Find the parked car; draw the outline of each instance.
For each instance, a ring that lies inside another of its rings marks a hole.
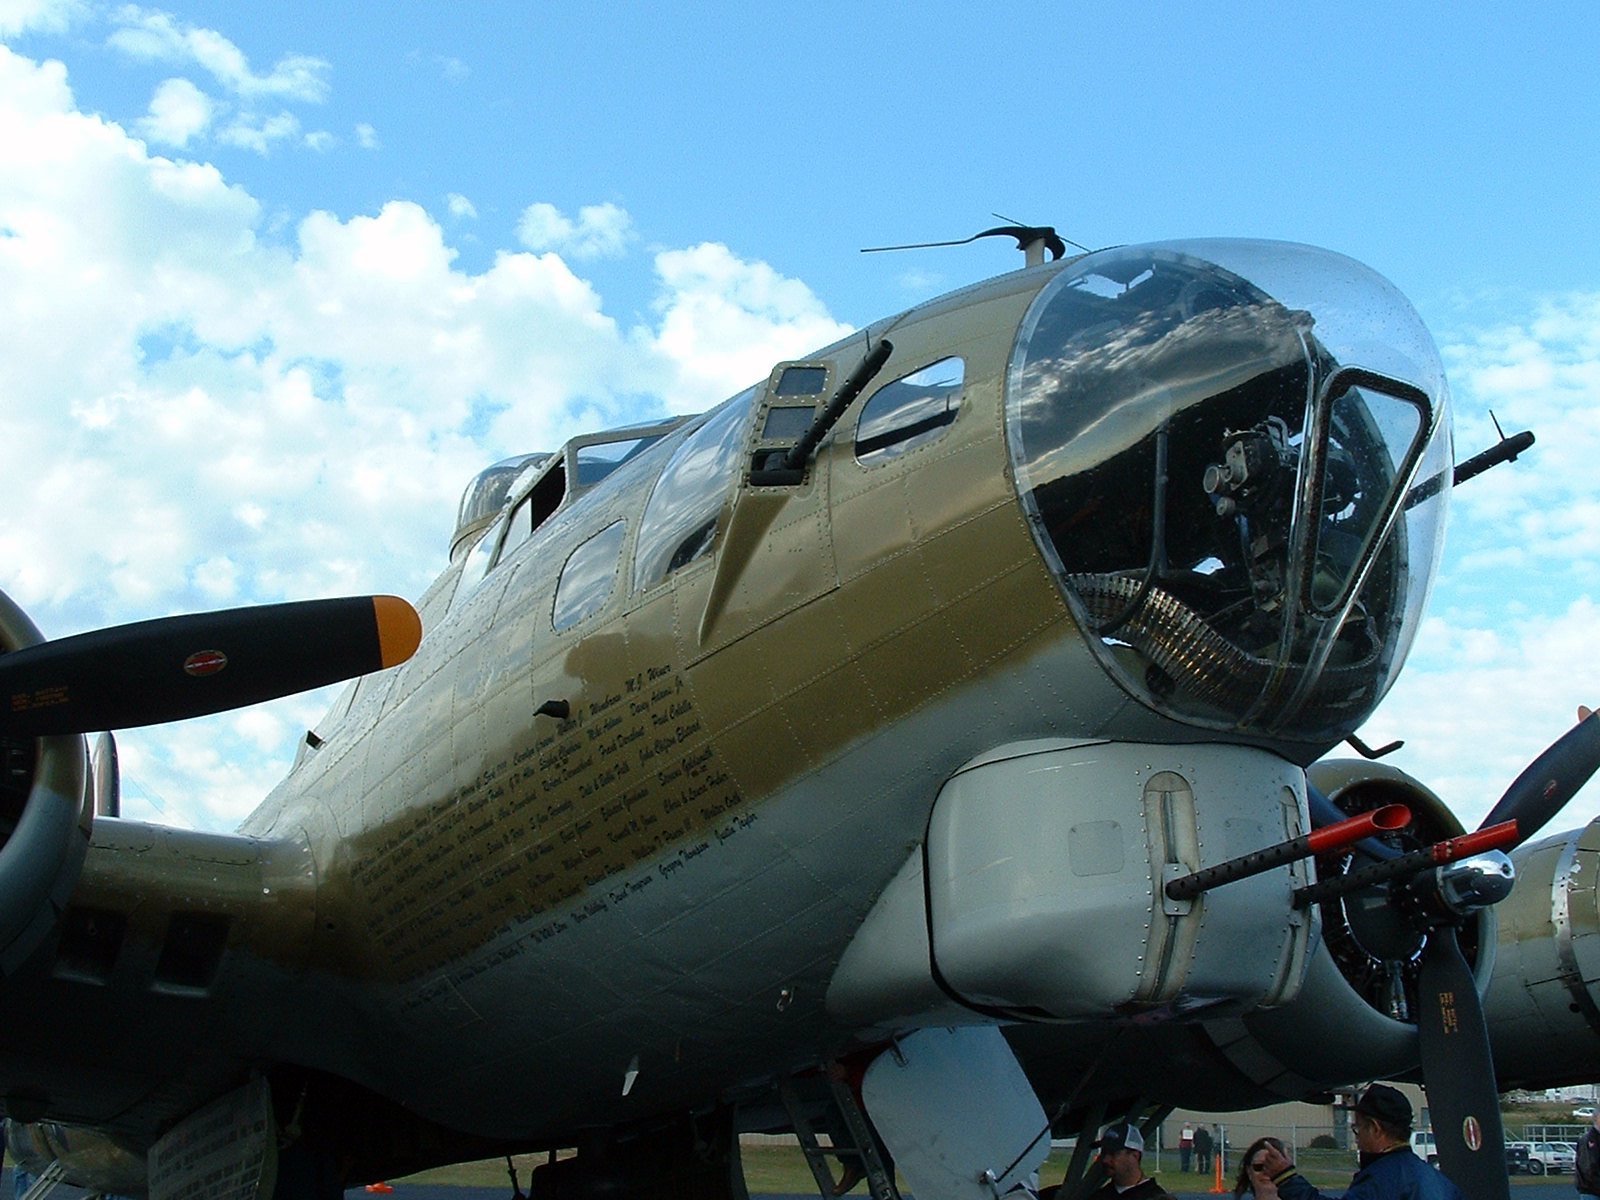
[[[1572,1115],[1576,1117],[1593,1118],[1595,1114],[1596,1110],[1593,1105],[1576,1107],[1572,1109]]]
[[[1525,1148],[1527,1152],[1527,1170],[1534,1175],[1571,1173],[1575,1168],[1575,1151],[1573,1146],[1565,1143],[1543,1142],[1521,1142],[1507,1144]]]
[[[1505,1146],[1506,1170],[1511,1175],[1528,1173],[1541,1175],[1546,1173],[1545,1159],[1541,1158],[1536,1168],[1531,1143],[1508,1142]],[[1410,1142],[1412,1151],[1432,1165],[1438,1166],[1439,1160],[1435,1136],[1431,1130],[1419,1130],[1411,1133]],[[1565,1170],[1572,1170],[1575,1162],[1575,1157],[1568,1157]],[[1560,1144],[1540,1143],[1545,1146],[1558,1147]],[[1556,1151],[1552,1149],[1551,1160],[1557,1157]],[[1571,1156],[1571,1148],[1566,1146],[1568,1151]]]

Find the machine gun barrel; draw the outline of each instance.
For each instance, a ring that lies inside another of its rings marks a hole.
[[[1165,886],[1165,895],[1172,900],[1189,900],[1212,888],[1259,874],[1304,857],[1332,852],[1380,832],[1393,832],[1410,824],[1411,812],[1403,805],[1393,804],[1322,827],[1311,832],[1170,881]]]
[[[1293,898],[1294,907],[1303,907],[1381,883],[1418,874],[1424,870],[1514,843],[1517,837],[1517,821],[1511,820],[1472,833],[1445,840],[1386,861],[1375,863],[1352,872],[1297,889]]]

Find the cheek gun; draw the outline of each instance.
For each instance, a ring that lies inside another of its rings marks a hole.
[[[1329,853],[1351,845],[1374,834],[1399,831],[1411,823],[1411,813],[1404,805],[1392,804],[1323,827],[1312,832],[1169,881],[1165,887],[1165,895],[1172,900],[1191,900],[1211,888],[1261,874],[1295,860]]]

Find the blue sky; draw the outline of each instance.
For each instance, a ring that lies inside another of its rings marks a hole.
[[[1175,236],[1256,236],[1315,242],[1369,262],[1408,293],[1441,344],[1455,389],[1459,459],[1492,441],[1487,410],[1541,438],[1533,454],[1458,491],[1434,614],[1394,695],[1364,732],[1370,742],[1409,739],[1400,759],[1474,824],[1514,773],[1599,693],[1595,596],[1600,588],[1600,229],[1600,89],[1592,82],[1600,9],[1575,2],[1516,12],[1490,4],[1005,5],[1002,15],[953,4],[667,6],[566,4],[130,5],[0,0],[0,425],[8,438],[0,484],[0,583],[51,635],[181,610],[375,589],[415,596],[442,565],[456,498],[479,466],[595,426],[702,408],[844,330],[1017,264],[1007,244],[864,257],[861,246],[962,237],[1006,214],[1096,246]],[[122,738],[132,815],[227,828],[272,784],[325,695]],[[1600,790],[1591,784],[1568,817],[1600,815]]]

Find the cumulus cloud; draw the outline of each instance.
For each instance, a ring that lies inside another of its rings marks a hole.
[[[446,198],[447,208],[450,214],[457,219],[475,219],[478,215],[476,208],[466,196],[456,193],[450,193]]]
[[[1600,459],[1600,294],[1547,297],[1524,320],[1466,331],[1443,342],[1458,403],[1458,458],[1491,445],[1497,435],[1488,414],[1492,409],[1509,428],[1533,427],[1539,442],[1516,463],[1497,468],[1454,491],[1445,559],[1430,618],[1394,691],[1370,724],[1369,742],[1404,737],[1409,744],[1393,760],[1432,785],[1473,827],[1526,764],[1573,722],[1578,703],[1596,706],[1600,685],[1593,666],[1600,658],[1600,494],[1594,483],[1593,464]],[[1600,814],[1600,784],[1590,783],[1555,824],[1560,829]]]
[[[676,367],[675,391],[692,395],[718,385],[731,385],[731,391],[764,378],[774,362],[835,341],[851,330],[830,317],[821,301],[803,282],[783,276],[766,264],[743,261],[724,245],[709,243],[687,249],[662,252],[656,256],[656,269],[664,286],[658,303],[659,323],[652,339],[655,348]]]
[[[188,79],[172,78],[159,85],[151,99],[148,115],[137,124],[138,131],[149,140],[165,146],[181,148],[208,128],[214,116],[215,106],[211,99]]]
[[[1430,785],[1470,829],[1478,825],[1507,787],[1538,754],[1575,723],[1578,703],[1596,704],[1600,688],[1590,667],[1600,646],[1600,610],[1592,596],[1580,596],[1555,616],[1529,615],[1512,626],[1495,628],[1471,624],[1464,614],[1449,611],[1428,621],[1412,662],[1370,725],[1374,738],[1404,738],[1407,745],[1388,760]],[[1591,783],[1553,824],[1551,830],[1570,827],[1600,815],[1600,789]]]
[[[527,248],[536,251],[555,251],[570,254],[578,259],[621,256],[632,237],[631,217],[618,206],[608,203],[580,208],[576,222],[549,203],[534,203],[523,212],[517,228],[518,239]]]
[[[378,590],[417,596],[445,562],[456,502],[466,483],[483,465],[516,452],[551,448],[583,429],[704,408],[840,331],[808,289],[720,246],[663,254],[656,261],[659,302],[648,322],[625,328],[608,313],[597,290],[555,250],[504,249],[483,269],[464,270],[439,223],[417,204],[395,200],[368,214],[308,213],[278,235],[255,198],[212,166],[154,154],[126,128],[77,108],[63,64],[35,62],[0,45],[0,140],[8,149],[0,190],[0,416],[9,444],[28,448],[0,471],[0,583],[52,636],[143,617],[237,604]],[[283,773],[297,736],[327,706],[327,696],[285,700],[260,713],[124,734],[124,771],[163,819],[212,826],[233,823]],[[576,245],[623,237],[632,224],[623,210],[602,206],[571,224]],[[175,139],[186,93],[174,88],[162,112]],[[176,25],[141,20],[157,43]]]

